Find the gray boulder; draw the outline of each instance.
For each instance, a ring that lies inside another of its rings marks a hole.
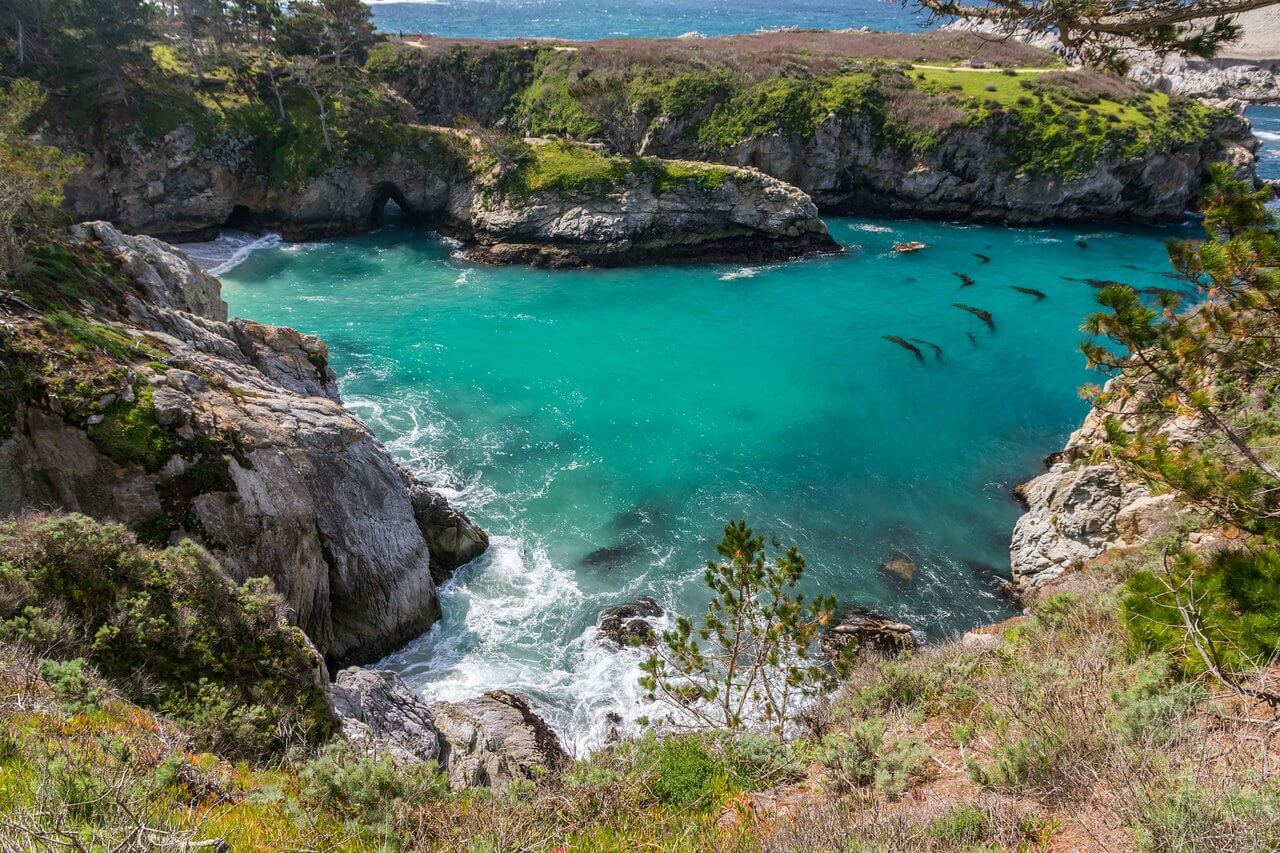
[[[452,507],[441,494],[420,483],[412,482],[409,488],[409,494],[415,520],[427,542],[431,559],[431,574],[436,584],[443,584],[457,568],[480,556],[488,548],[489,540],[488,534],[460,511]]]
[[[556,773],[567,767],[571,759],[547,723],[530,710],[526,700],[505,691],[491,691],[477,698],[457,703],[435,703],[431,709],[440,740],[440,761],[452,790],[485,786],[500,788],[515,779],[533,778],[543,772]]]
[[[413,693],[397,674],[389,671],[352,667],[339,672],[335,681],[330,687],[330,701],[334,712],[342,724],[344,736],[358,748],[373,754],[388,754],[398,761],[406,763],[423,763],[437,760],[440,750],[430,707]]]

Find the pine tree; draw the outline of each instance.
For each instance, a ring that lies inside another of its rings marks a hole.
[[[819,595],[810,603],[794,590],[804,573],[805,561],[794,546],[771,560],[767,559],[762,536],[755,536],[744,520],[728,524],[717,550],[722,560],[709,562],[703,579],[713,595],[699,627],[689,617],[678,617],[674,630],[664,632],[658,647],[642,665],[640,684],[651,699],[667,703],[676,711],[667,721],[676,726],[735,730],[761,724],[781,735],[798,701],[834,686],[838,670],[813,659],[812,650],[820,629],[830,623],[836,606],[834,597]]]

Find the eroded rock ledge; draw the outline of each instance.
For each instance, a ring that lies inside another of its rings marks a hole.
[[[49,282],[33,276],[24,295],[0,300],[0,503],[0,516],[53,507],[126,523],[153,545],[189,536],[207,547],[236,581],[265,575],[272,580],[300,626],[332,666],[376,659],[423,632],[440,615],[434,580],[484,550],[488,537],[460,513],[399,468],[369,428],[342,407],[323,341],[293,330],[228,318],[219,283],[174,248],[152,238],[124,236],[111,225],[99,222],[77,227],[74,245],[61,249],[60,270]]]
[[[179,127],[154,147],[126,147],[119,157],[91,156],[87,170],[68,187],[68,204],[76,218],[111,219],[127,231],[185,239],[208,239],[226,224],[278,232],[291,241],[358,233],[377,223],[387,201],[394,201],[411,220],[461,240],[464,254],[478,262],[563,267],[604,266],[691,260],[777,260],[839,250],[807,193],[752,169],[646,158],[610,157],[589,146],[531,139],[520,162],[497,166],[475,133],[413,125],[406,129],[407,143],[373,161],[335,167],[300,186],[271,184],[244,168],[234,168],[204,154],[189,127]]]

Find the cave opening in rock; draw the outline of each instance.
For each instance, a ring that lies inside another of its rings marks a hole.
[[[232,209],[224,224],[224,228],[230,230],[253,232],[257,230],[257,219],[247,205],[237,204]]]
[[[412,218],[413,212],[400,191],[395,185],[388,182],[379,186],[376,193],[370,210],[369,219],[369,225],[389,224],[398,222]]]

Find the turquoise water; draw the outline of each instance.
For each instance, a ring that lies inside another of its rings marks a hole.
[[[327,339],[344,398],[411,470],[444,489],[495,537],[491,552],[461,572],[443,591],[444,622],[386,662],[431,698],[455,699],[499,687],[527,694],[567,738],[584,748],[603,733],[606,710],[636,717],[635,652],[609,652],[594,641],[593,621],[602,607],[649,593],[671,608],[692,614],[705,603],[700,574],[727,518],[745,516],[761,532],[799,546],[810,562],[805,586],[902,617],[935,638],[1006,616],[1012,607],[993,587],[993,578],[1007,575],[1009,534],[1019,512],[1009,488],[1040,471],[1040,458],[1060,445],[1086,412],[1075,388],[1088,379],[1076,347],[1095,290],[1080,278],[1125,279],[1139,286],[1169,286],[1162,240],[1178,231],[1023,230],[907,221],[832,219],[831,232],[851,249],[842,257],[759,267],[708,265],[572,272],[476,267],[452,257],[450,245],[398,225],[347,241],[264,248],[223,277],[233,314],[294,326]],[[889,582],[876,570],[882,559],[902,553],[920,564],[911,586]],[[932,341],[919,360],[883,335]],[[925,240],[931,248],[909,256],[891,253],[897,240]],[[995,329],[952,305],[957,301],[990,310]],[[1044,291],[1043,301],[1010,289],[1014,284]]]
[[[387,2],[376,0],[371,4],[376,25],[383,31],[486,38],[508,38],[524,36],[548,36],[573,39],[621,37],[674,37],[694,30],[708,36],[752,32],[762,28],[794,27],[835,29],[868,26],[880,30],[900,31],[921,29],[924,17],[900,4],[877,0],[793,0],[784,4],[768,0],[419,0],[415,2]]]
[[[1258,155],[1258,173],[1260,177],[1276,180],[1280,180],[1280,105],[1254,106],[1247,109],[1246,114],[1253,126],[1254,132],[1262,142],[1263,146]]]

